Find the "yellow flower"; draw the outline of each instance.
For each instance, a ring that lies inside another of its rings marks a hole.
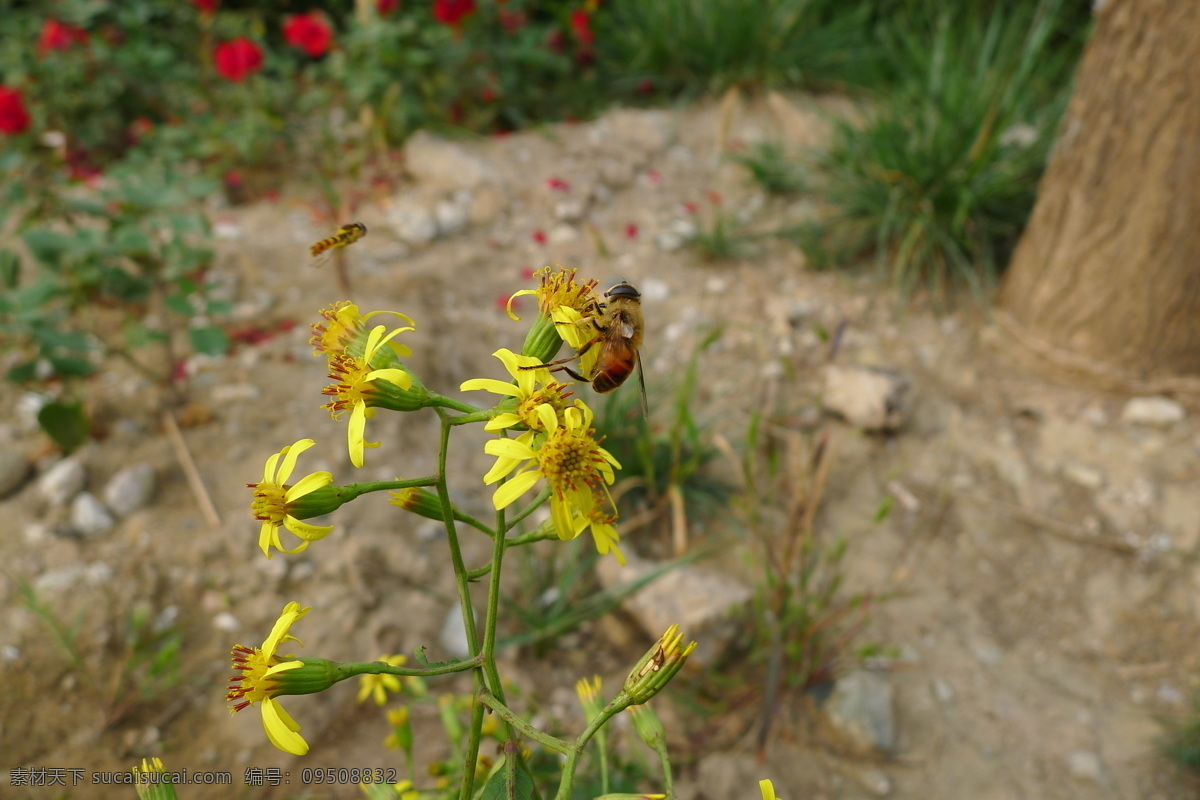
[[[319,540],[330,533],[332,526],[318,526],[303,522],[292,515],[297,500],[331,483],[332,475],[328,472],[311,473],[292,485],[286,484],[300,454],[314,445],[312,439],[302,439],[272,455],[266,462],[263,479],[260,483],[246,485],[255,490],[252,502],[252,512],[257,519],[262,521],[259,538],[259,547],[269,559],[272,547],[284,553],[295,553],[303,551],[311,541]],[[293,550],[283,547],[280,537],[281,526],[302,540]]]
[[[301,607],[297,602],[289,602],[261,647],[252,649],[236,644],[232,650],[233,666],[240,674],[233,676],[226,697],[231,704],[231,714],[255,703],[261,703],[264,728],[271,743],[281,750],[296,755],[305,755],[309,746],[299,734],[300,727],[274,698],[280,693],[277,675],[304,666],[301,660],[284,660],[291,656],[277,657],[276,652],[279,646],[289,641],[301,642],[289,633],[290,626],[309,612],[310,607]]]
[[[349,408],[351,412],[348,428],[348,444],[351,461],[357,467],[362,467],[364,462],[364,448],[379,447],[379,442],[369,443],[364,440],[366,419],[374,415],[374,407],[387,401],[380,393],[385,390],[375,383],[380,381],[392,384],[403,391],[412,387],[412,379],[405,370],[397,368],[372,369],[371,363],[381,348],[397,335],[413,328],[398,328],[384,336],[385,326],[375,326],[368,336],[362,357],[339,355],[332,357],[330,363],[331,375],[335,381],[322,392],[335,398],[325,406],[336,421]]]
[[[764,779],[765,780],[760,780],[759,785],[763,800],[782,800],[776,797],[772,783],[770,780]]]
[[[576,516],[574,522],[574,535],[578,536],[585,529],[590,528],[598,553],[602,556],[612,552],[620,565],[626,565],[626,560],[618,545],[620,538],[615,526],[616,515],[605,509],[611,508],[611,503],[606,502],[607,498],[596,498],[590,510],[586,514],[582,513]]]
[[[365,674],[360,677],[360,687],[357,699],[359,703],[363,702],[368,696],[372,697],[377,705],[385,705],[387,701],[387,692],[399,693],[402,688],[400,676],[388,674]],[[398,667],[406,663],[407,659],[404,655],[382,655],[376,660]]]
[[[602,699],[600,694],[602,687],[601,678],[597,675],[590,681],[585,678],[578,681],[576,685],[576,691],[585,713],[586,718],[589,722],[596,718],[602,709]]]
[[[323,353],[331,357],[348,353],[349,348],[366,330],[366,323],[370,318],[379,314],[392,314],[403,320],[410,326],[414,324],[412,319],[401,313],[392,311],[374,311],[360,317],[358,306],[347,301],[340,301],[327,308],[321,309],[318,313],[326,320],[325,324],[317,323],[312,324],[313,335],[310,340],[313,347],[313,355],[318,357]],[[406,357],[412,353],[406,346],[393,342],[389,344],[398,356]]]
[[[531,356],[517,355],[505,347],[492,354],[500,360],[516,383],[484,378],[474,379],[463,382],[459,391],[483,390],[515,399],[515,411],[500,413],[485,424],[485,430],[491,432],[506,429],[521,424],[532,430],[542,427],[538,414],[540,406],[547,405],[557,414],[566,408],[566,399],[572,393],[563,391],[568,384],[563,384],[553,379],[548,369],[520,369],[524,367],[540,366],[542,362]]]
[[[578,270],[574,268],[569,270],[559,267],[546,266],[534,273],[539,279],[538,289],[519,290],[509,298],[507,310],[511,319],[519,320],[512,311],[512,304],[515,298],[524,295],[534,295],[538,298],[539,312],[550,317],[557,308],[564,306],[571,307],[581,311],[593,306],[596,301],[593,291],[597,285],[595,278],[582,284],[575,281]]]
[[[132,768],[136,792],[140,800],[177,800],[177,795],[172,782],[172,776],[166,774],[162,762],[158,757],[143,759],[140,768],[136,765]]]
[[[493,496],[493,504],[497,510],[507,507],[544,477],[551,488],[551,516],[560,540],[570,540],[579,533],[574,523],[576,513],[591,515],[597,492],[614,481],[613,468],[621,466],[594,438],[591,409],[578,401],[575,406],[564,409],[561,422],[547,405],[539,406],[538,413],[542,427],[549,432],[534,439],[532,430],[516,439],[496,439],[486,443],[485,452],[498,458],[483,480],[487,485],[507,476],[519,463],[528,462],[527,467],[497,489]]]
[[[420,795],[414,788],[412,781],[408,780],[403,780],[394,785],[393,787],[400,800],[418,800]]]

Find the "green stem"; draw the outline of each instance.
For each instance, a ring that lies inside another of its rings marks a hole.
[[[534,727],[513,712],[486,690],[478,695],[479,703],[493,710],[508,725],[524,736],[540,743],[550,749],[568,756],[573,747],[568,743]]]
[[[487,413],[487,411],[474,406],[433,392],[429,392],[430,400],[434,407],[439,409],[446,408],[466,413],[466,414]],[[452,424],[461,424],[456,422],[452,421]]]
[[[667,798],[667,800],[674,800],[675,794],[673,787],[672,772],[669,757],[665,743],[661,742],[653,748],[658,755],[662,765]]]
[[[545,487],[532,501],[518,512],[510,521],[509,527],[512,527],[521,522],[549,499],[551,491],[549,487]]]
[[[465,671],[479,667],[482,660],[477,656],[466,660],[454,660],[422,668],[410,668],[390,665],[384,662],[353,662],[341,663],[337,665],[338,681],[365,674],[388,674],[402,676],[428,677]]]
[[[437,481],[437,490],[444,512],[444,521],[455,577],[456,587],[462,612],[465,633],[469,652],[487,660],[481,655],[474,611],[470,595],[469,581],[457,535],[453,507],[449,495],[447,480],[447,458],[451,421],[442,409],[438,407],[437,412],[441,421]],[[478,753],[479,735],[482,724],[482,708],[473,713],[471,727],[472,732],[464,758],[464,771],[459,800],[470,800],[473,794],[475,771]],[[476,693],[483,688],[483,677],[479,668],[473,671],[473,682]]]
[[[632,699],[626,692],[622,691],[591,721],[583,733],[577,738],[576,742],[568,754],[563,767],[563,774],[555,800],[569,800],[572,795],[573,782],[579,759],[587,743],[611,718],[625,709],[632,704]]]
[[[490,537],[495,539],[495,531],[478,520],[456,509],[454,513],[457,520],[478,530]]]

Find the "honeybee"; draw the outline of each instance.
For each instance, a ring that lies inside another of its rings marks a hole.
[[[644,320],[638,290],[626,281],[621,281],[604,293],[607,302],[595,304],[590,320],[597,333],[595,337],[581,346],[574,355],[543,365],[554,371],[564,371],[576,380],[589,383],[597,393],[606,393],[614,390],[625,382],[636,367],[643,415],[648,417],[648,406],[640,350],[643,339]],[[569,367],[569,363],[581,358],[595,345],[601,345],[600,353],[587,376],[581,375]],[[528,370],[537,367],[521,367]]]
[[[310,246],[310,254],[315,258],[329,251],[352,244],[365,236],[367,232],[366,226],[361,223],[355,222],[341,226],[334,235],[323,239]],[[328,257],[317,262],[317,266],[322,265]]]

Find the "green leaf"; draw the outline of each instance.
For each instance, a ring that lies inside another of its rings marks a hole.
[[[37,417],[40,428],[64,451],[70,454],[87,440],[90,430],[90,423],[80,404],[49,403],[40,410]]]
[[[11,367],[6,374],[7,381],[14,383],[22,383],[33,380],[36,376],[37,372],[37,359],[32,359]]]
[[[194,311],[190,302],[189,298],[186,294],[178,293],[169,295],[165,299],[165,303],[168,308],[178,314],[189,317],[193,315]]]
[[[144,231],[132,225],[122,225],[115,230],[113,237],[113,244],[118,253],[129,255],[145,255],[151,253],[152,242],[148,234]]]
[[[62,255],[73,247],[74,238],[55,231],[38,229],[27,231],[22,238],[36,260],[43,263],[56,266],[61,263]]]
[[[192,346],[197,352],[207,355],[224,355],[230,349],[230,339],[222,328],[211,326],[206,327],[194,328],[189,331],[189,336]]]
[[[484,788],[481,800],[532,800],[534,787],[532,779],[526,770],[519,763],[515,770],[515,785],[511,794],[508,790],[507,783],[507,767],[503,765],[491,776]]]
[[[63,376],[86,376],[96,372],[96,367],[91,361],[81,358],[46,356],[57,374]]]
[[[8,290],[12,290],[17,287],[20,271],[20,260],[16,253],[10,250],[0,250],[0,285]]]

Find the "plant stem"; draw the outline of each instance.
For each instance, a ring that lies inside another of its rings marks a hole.
[[[563,766],[563,774],[555,800],[571,800],[573,783],[579,759],[587,743],[611,718],[625,709],[632,704],[632,699],[626,692],[622,691],[591,721],[586,729],[577,739],[570,751]]]
[[[653,748],[658,755],[662,765],[667,798],[667,800],[674,800],[675,796],[673,785],[672,774],[669,757],[665,743],[660,742],[657,746]]]
[[[515,714],[489,692],[485,690],[477,696],[479,703],[493,710],[505,723],[525,737],[535,740],[550,749],[567,756],[572,750],[572,745],[558,738],[537,729]]]
[[[402,676],[428,677],[465,671],[479,667],[482,660],[477,656],[469,659],[458,661],[453,661],[422,668],[413,668],[393,666],[380,661],[372,662],[350,662],[338,664],[339,681],[363,674],[388,674]]]
[[[481,655],[468,577],[456,531],[453,507],[449,495],[446,469],[450,429],[452,422],[442,409],[438,407],[437,412],[441,421],[437,481],[437,491],[442,504],[448,544],[455,576],[456,587],[462,612],[465,634],[469,651],[487,661],[489,657]],[[470,800],[473,793],[475,770],[478,753],[479,735],[482,725],[482,709],[478,708],[472,715],[471,733],[464,759],[464,771],[459,800]],[[473,672],[473,682],[476,693],[485,686],[481,669],[477,668]]]

